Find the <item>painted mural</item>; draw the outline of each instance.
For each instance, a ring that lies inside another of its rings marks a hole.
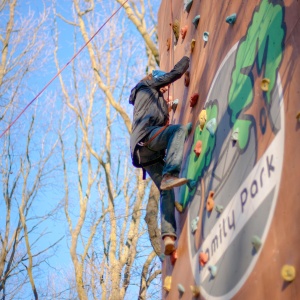
[[[224,52],[215,69],[207,92],[201,103],[188,116],[187,103],[183,103],[173,120],[178,122],[193,121],[194,129],[192,139],[186,151],[184,167],[182,175],[190,179],[189,184],[177,189],[177,200],[185,209],[184,214],[178,214],[179,229],[181,236],[178,242],[178,261],[171,267],[169,260],[165,262],[164,276],[173,276],[172,290],[162,295],[168,299],[233,299],[249,299],[255,295],[262,297],[256,299],[270,299],[266,295],[274,295],[274,291],[261,294],[262,286],[256,292],[243,288],[252,285],[267,271],[258,271],[258,261],[267,259],[266,249],[271,249],[275,253],[280,252],[280,245],[274,248],[264,245],[269,243],[270,233],[277,235],[273,228],[278,221],[275,216],[282,213],[282,193],[285,170],[288,132],[287,104],[298,100],[290,100],[291,95],[286,92],[287,77],[282,72],[287,44],[290,40],[291,30],[286,14],[291,15],[291,5],[299,10],[292,15],[300,17],[299,4],[294,1],[277,1],[264,0],[256,1],[251,10],[246,12],[245,4],[236,4],[235,8],[243,10],[248,19],[248,24],[235,34],[240,37]],[[203,56],[213,57],[212,51],[221,51],[217,46],[219,41],[215,39],[216,47],[206,55],[206,44],[210,43],[211,33],[209,38],[192,58],[191,63],[195,66],[198,53],[198,65],[203,66]],[[175,10],[174,14],[191,2],[176,1],[177,5],[170,7],[168,1],[163,1],[162,6],[166,15],[167,7]],[[176,93],[187,99],[192,92],[177,88]],[[180,18],[182,27],[188,18],[192,19],[191,11],[186,12]],[[205,6],[204,1],[194,8],[194,16]],[[263,280],[266,286],[272,285],[273,274],[269,281],[264,274]],[[183,271],[191,273],[183,280],[178,273]],[[227,14],[231,1],[226,1],[224,10]],[[283,297],[278,291],[275,299],[293,299]],[[299,187],[293,187],[296,195],[300,196]],[[289,286],[282,282],[281,293]],[[191,33],[191,37],[197,36],[197,28]],[[211,10],[218,4],[210,2]],[[204,73],[198,75],[200,84]],[[277,283],[282,279],[278,271]],[[296,133],[299,127],[295,117]],[[300,264],[299,256],[293,262]],[[166,53],[162,50],[162,57],[168,57]],[[300,78],[299,66],[296,78]],[[294,147],[299,150],[299,141]],[[172,49],[176,55],[178,47]],[[185,257],[180,262],[180,254]],[[181,293],[175,285],[180,285]],[[193,286],[198,288],[196,294]],[[220,7],[220,13],[225,14]]]

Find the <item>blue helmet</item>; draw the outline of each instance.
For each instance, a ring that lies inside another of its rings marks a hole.
[[[153,70],[152,73],[153,78],[157,79],[157,78],[162,76],[166,74],[166,72],[159,70]]]

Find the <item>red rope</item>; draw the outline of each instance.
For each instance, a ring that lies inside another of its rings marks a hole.
[[[60,69],[56,75],[51,79],[35,97],[31,100],[19,114],[10,124],[2,133],[0,136],[1,139],[7,131],[13,126],[20,117],[36,99],[44,92],[47,88],[62,72],[82,51],[93,39],[101,30],[115,15],[128,1],[129,0],[126,0],[103,24],[94,34],[78,51],[65,65],[62,69]]]

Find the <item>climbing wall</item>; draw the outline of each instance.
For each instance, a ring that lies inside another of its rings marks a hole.
[[[189,72],[171,86],[170,92],[175,104],[171,116],[172,124],[193,122],[193,130],[186,143],[182,175],[190,179],[189,185],[176,189],[177,251],[170,257],[166,257],[163,262],[163,299],[300,299],[300,97],[300,3],[295,0],[280,1],[262,0],[245,1],[187,0],[163,0],[159,9],[158,24],[161,70],[170,71],[184,54],[186,48],[191,49]]]

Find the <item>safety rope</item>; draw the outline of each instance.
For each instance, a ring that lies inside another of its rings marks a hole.
[[[62,72],[82,51],[94,38],[102,29],[116,14],[128,1],[129,0],[126,0],[102,25],[92,36],[78,51],[65,65],[62,69],[60,69],[56,75],[49,81],[37,95],[33,98],[17,116],[10,124],[2,133],[0,136],[1,139],[7,131],[12,127],[21,116],[36,99],[45,91],[48,87]]]

